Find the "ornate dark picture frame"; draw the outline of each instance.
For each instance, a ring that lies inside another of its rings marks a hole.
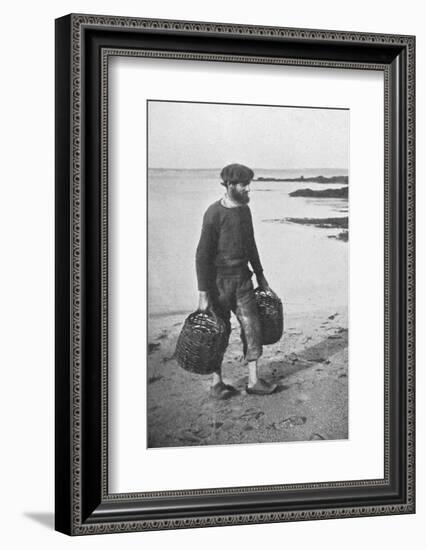
[[[316,519],[414,513],[414,271],[415,37],[405,36],[192,22],[83,15],[68,15],[56,21],[56,422],[56,530],[74,535]],[[384,479],[357,481],[143,493],[113,494],[108,493],[107,445],[108,364],[107,345],[107,239],[108,217],[107,125],[108,119],[107,77],[109,56],[165,58],[377,70],[384,73],[385,159],[385,289]]]

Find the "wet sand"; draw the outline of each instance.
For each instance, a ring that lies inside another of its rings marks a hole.
[[[147,399],[148,447],[171,447],[293,441],[346,439],[348,435],[348,337],[347,308],[334,308],[308,312],[285,312],[285,326],[283,338],[276,344],[264,347],[261,377],[279,384],[278,390],[270,396],[254,396],[246,394],[247,370],[243,360],[238,324],[234,318],[230,344],[225,355],[223,367],[224,380],[238,388],[239,394],[222,402],[209,397],[211,377],[191,374],[182,369],[173,358],[177,338],[185,318],[183,314],[157,316],[150,319],[150,337],[148,346]]]

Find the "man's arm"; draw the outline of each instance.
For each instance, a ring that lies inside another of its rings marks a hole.
[[[198,289],[200,294],[200,298],[199,309],[207,309],[209,302],[209,298],[208,294],[211,289],[214,282],[213,278],[215,273],[214,262],[217,246],[217,231],[211,214],[208,210],[204,216],[201,234],[196,253],[196,269],[198,285]]]
[[[260,259],[254,235],[254,231],[252,218],[250,209],[248,209],[249,215],[249,244],[248,249],[249,261],[256,276],[258,284],[260,288],[266,291],[270,290],[269,285],[263,273],[263,268]]]

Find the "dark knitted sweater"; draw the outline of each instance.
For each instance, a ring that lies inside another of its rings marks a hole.
[[[196,254],[196,267],[199,291],[207,291],[214,286],[216,274],[238,274],[248,270],[249,261],[254,272],[258,275],[263,271],[255,241],[250,208],[246,205],[233,208],[228,208],[222,205],[221,201],[217,201],[208,208],[204,215],[201,235]]]

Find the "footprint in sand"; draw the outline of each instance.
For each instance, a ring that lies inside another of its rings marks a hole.
[[[312,433],[310,437],[309,436],[309,440],[325,440],[325,438],[321,435],[317,433]]]
[[[223,422],[216,422],[209,425],[214,429],[218,429],[223,426]]]
[[[296,400],[296,403],[301,404],[299,403],[303,403],[309,401],[309,396],[305,394],[299,394]]]
[[[191,434],[186,434],[181,436],[177,439],[183,443],[201,443],[202,440],[200,438],[196,437]]]
[[[233,421],[228,419],[223,422],[222,429],[225,430],[229,430],[233,428],[234,427],[234,423]]]
[[[256,409],[250,408],[251,409],[246,409],[242,414],[237,417],[237,419],[248,421],[249,420],[257,420],[266,414],[262,411]]]
[[[161,345],[160,343],[151,343],[151,341],[148,345],[148,353],[150,354],[159,349]]]
[[[161,375],[157,375],[159,376],[152,376],[148,378],[148,384],[151,384],[163,379],[163,376]]]
[[[283,420],[278,423],[278,427],[283,428],[290,428],[296,426],[302,425],[306,423],[307,419],[305,416],[292,416]]]
[[[181,430],[178,439],[183,442],[196,443],[202,443],[204,439],[206,439],[209,435],[205,429],[202,428],[197,430],[187,429]]]

